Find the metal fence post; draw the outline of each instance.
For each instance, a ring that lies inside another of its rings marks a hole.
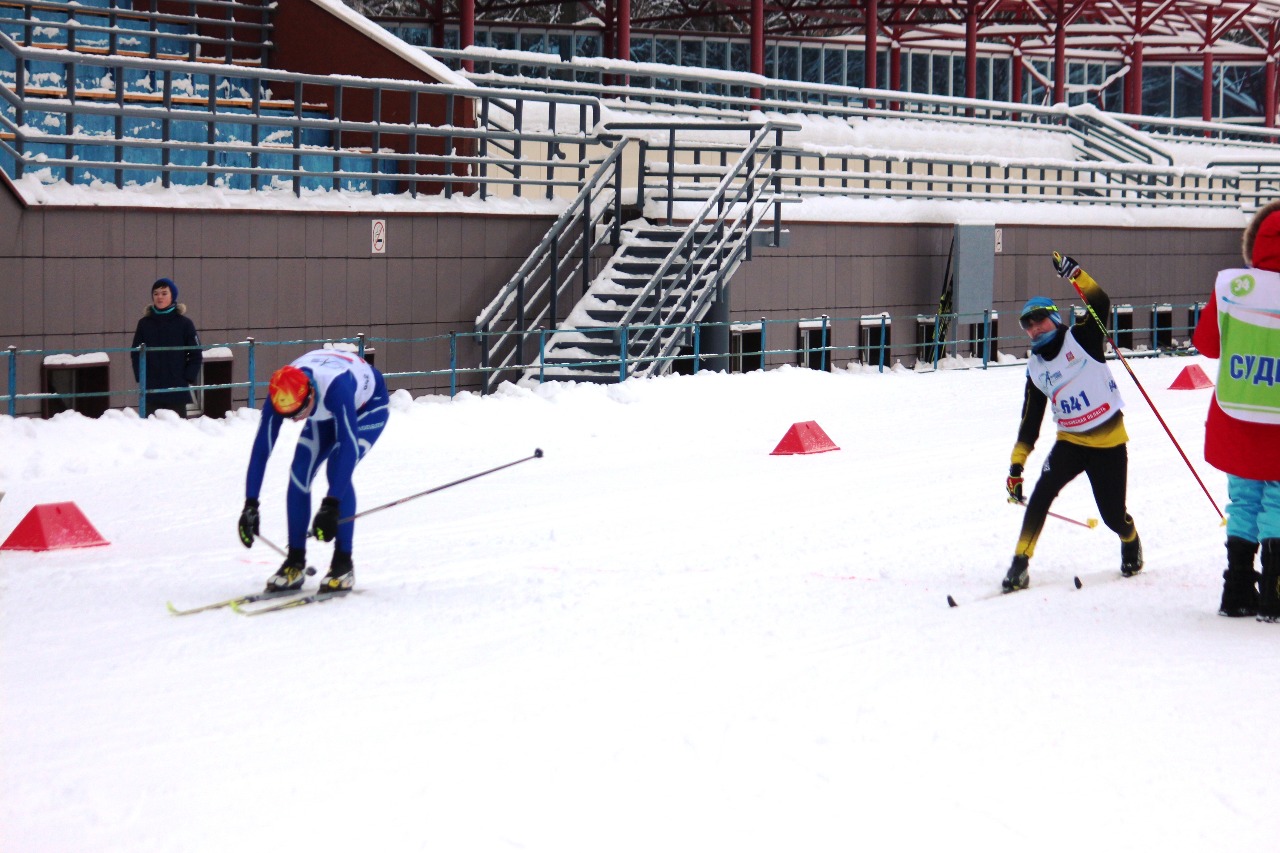
[[[621,341],[619,372],[619,382],[625,381],[627,377],[627,360],[629,345],[628,341],[629,335],[629,327],[625,325],[621,327],[620,341]]]
[[[822,323],[821,330],[820,371],[827,371],[827,365],[828,316],[822,313],[821,318]]]
[[[139,345],[139,413],[141,418],[145,419],[147,416],[147,359],[146,357],[147,345],[144,343]]]
[[[768,350],[766,337],[767,319],[761,316],[761,329],[760,334],[761,338],[760,347],[760,368],[763,373],[767,368],[767,354]]]
[[[939,339],[942,316],[940,311],[935,316],[932,339],[933,339],[932,356],[932,367],[936,370],[939,362],[943,343]]]
[[[700,334],[701,324],[693,324],[693,372],[696,376],[700,370],[701,357],[700,348]]]
[[[886,318],[882,315],[880,319],[880,329],[881,333],[879,341],[878,368],[878,372],[883,372],[886,346],[885,347]]]
[[[17,348],[14,344],[8,347],[8,413],[10,417],[16,417],[16,358]]]
[[[545,382],[545,329],[541,327],[538,328],[539,340],[539,384]]]
[[[457,355],[456,332],[452,331],[449,334],[450,374],[450,398],[455,397],[457,392]]]
[[[363,360],[365,359],[366,339],[365,333],[361,332],[357,334],[357,345],[359,357]]]
[[[984,309],[983,370],[987,368],[990,359],[991,337],[991,309]]]
[[[255,339],[251,336],[247,337],[248,351],[247,367],[248,373],[248,389],[247,404],[250,409],[256,408],[256,382],[255,378],[256,372],[255,355],[256,357]]]

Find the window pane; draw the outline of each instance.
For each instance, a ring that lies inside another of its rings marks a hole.
[[[909,84],[909,91],[922,94],[929,94],[931,85],[930,58],[929,53],[912,53],[911,58],[911,72]]]
[[[776,76],[783,80],[797,80],[799,72],[799,61],[798,50],[795,46],[779,45],[777,49],[778,58],[777,63],[778,72]]]
[[[1011,59],[1001,57],[992,60],[992,98],[996,100],[1007,101],[1011,100],[1011,78],[1010,71],[1012,64]]]
[[[846,77],[847,85],[861,88],[864,84],[864,71],[863,60],[864,54],[863,50],[848,49],[845,54],[846,70]]]
[[[1086,68],[1084,63],[1076,62],[1067,62],[1067,81],[1068,87],[1066,91],[1067,104],[1074,106],[1084,103],[1086,99],[1086,93],[1080,88],[1086,81]]]
[[[1142,115],[1169,116],[1171,112],[1172,92],[1172,74],[1170,65],[1149,65],[1143,67]]]
[[[1260,66],[1227,65],[1222,68],[1222,118],[1256,117],[1264,114],[1263,106],[1265,85],[1264,69]]]
[[[951,95],[950,71],[950,63],[947,56],[935,55],[932,64],[932,79],[930,92],[935,95]]]
[[[801,81],[811,83],[819,83],[823,81],[822,51],[820,47],[807,47],[802,47]]]
[[[843,48],[826,48],[823,53],[824,59],[823,82],[830,85],[846,85],[844,79],[845,65]]]
[[[1201,118],[1203,102],[1203,68],[1198,66],[1179,65],[1175,67],[1174,80],[1173,117]]]

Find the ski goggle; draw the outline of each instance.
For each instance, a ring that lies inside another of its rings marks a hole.
[[[1021,316],[1019,321],[1021,326],[1024,330],[1038,324],[1051,317],[1057,312],[1056,306],[1047,306],[1049,307],[1037,308]]]

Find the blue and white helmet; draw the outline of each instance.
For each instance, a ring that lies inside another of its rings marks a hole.
[[[1025,329],[1031,322],[1037,322],[1046,317],[1052,320],[1056,326],[1064,325],[1058,309],[1053,300],[1042,296],[1036,296],[1028,300],[1024,305],[1019,316],[1019,322]]]

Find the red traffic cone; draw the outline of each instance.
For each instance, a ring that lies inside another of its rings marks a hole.
[[[820,453],[839,449],[815,421],[794,423],[770,455],[787,455]]]
[[[0,546],[0,550],[21,550],[40,551],[106,545],[111,544],[104,539],[88,520],[74,502],[35,505]]]
[[[1184,368],[1169,387],[1170,390],[1192,390],[1213,387],[1213,382],[1205,373],[1199,365],[1193,364]]]

